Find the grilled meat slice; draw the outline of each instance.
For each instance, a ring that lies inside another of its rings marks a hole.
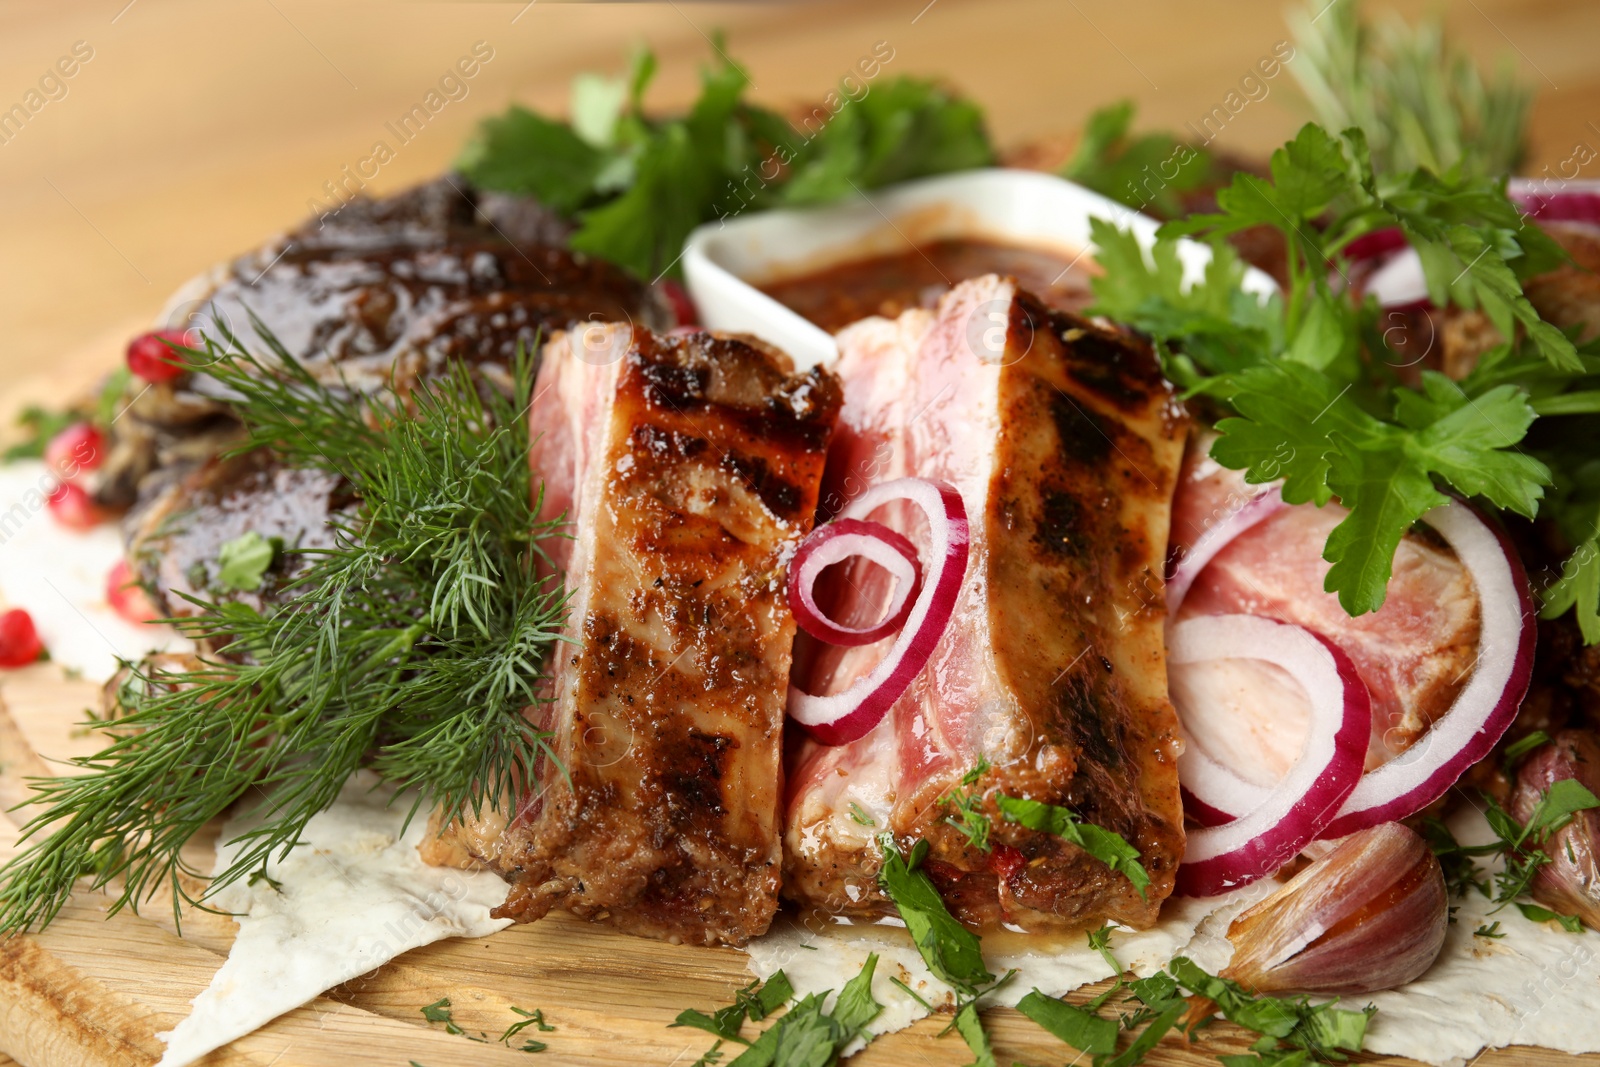
[[[222,267],[175,297],[168,314],[219,337],[222,325],[260,351],[248,315],[257,314],[289,352],[330,386],[375,389],[391,382],[401,389],[464,361],[487,388],[509,387],[509,365],[519,347],[572,324],[591,320],[663,325],[669,317],[643,285],[618,268],[548,245],[512,244],[503,234],[508,226],[525,235],[560,237],[528,200],[517,215],[515,198],[480,196],[448,177],[384,200],[358,200]],[[329,495],[339,488],[319,475],[278,470],[269,456],[242,463],[212,458],[239,437],[240,425],[204,376],[186,374],[167,384],[130,386],[128,406],[112,429],[109,458],[98,489],[102,505],[134,508],[124,522],[143,580],[163,607],[181,615],[189,609],[179,595],[200,590],[187,576],[193,566],[214,563],[216,546],[247,528],[307,546],[319,543]],[[240,527],[228,515],[265,523]]]
[[[545,350],[532,417],[534,475],[544,480],[543,516],[570,516],[574,537],[551,548],[571,595],[567,645],[555,652],[554,701],[541,712],[563,769],[544,762],[510,823],[465,821],[452,843],[512,881],[511,894],[496,914],[533,922],[556,906],[640,934],[696,944],[741,944],[766,929],[777,907],[780,864],[781,741],[794,626],[782,586],[786,560],[810,526],[839,397],[838,381],[823,370],[794,375],[787,357],[752,340],[697,333],[665,337],[621,326],[595,326],[557,336]],[[450,861],[448,841],[428,856]]]
[[[1177,722],[1166,693],[1161,586],[1171,502],[1188,425],[1148,346],[1046,306],[1008,281],[990,276],[960,284],[932,310],[911,310],[895,320],[869,319],[839,333],[845,401],[825,483],[826,502],[837,507],[870,484],[909,474],[949,482],[963,497],[971,529],[971,556],[952,620],[924,669],[875,730],[855,743],[829,748],[807,740],[793,756],[785,826],[786,893],[807,906],[865,918],[893,913],[875,881],[881,858],[875,837],[888,829],[904,844],[922,837],[932,845],[927,867],[958,916],[975,924],[1007,923],[1031,929],[1079,927],[1111,919],[1139,927],[1151,925],[1172,886],[1184,841],[1176,771]],[[1065,806],[1134,844],[1153,880],[1145,900],[1123,876],[1063,839],[1000,820],[993,801],[996,791]],[[869,668],[884,650],[818,648],[799,638],[794,683],[809,693],[836,692]],[[993,823],[988,854],[970,845],[941,801],[982,758],[993,766],[974,785]],[[832,590],[837,611],[847,617],[869,575],[857,572]],[[886,508],[875,515],[917,540],[918,523]]]

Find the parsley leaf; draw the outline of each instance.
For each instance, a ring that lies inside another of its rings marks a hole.
[[[983,1027],[979,1014],[976,1000],[969,1000],[958,1009],[954,1018],[953,1026],[963,1039],[974,1056],[974,1061],[967,1067],[998,1067],[988,1035]]]
[[[0,457],[0,461],[11,462],[23,459],[41,459],[50,441],[68,427],[81,420],[81,416],[69,410],[49,410],[37,405],[28,405],[16,416],[16,425],[25,432],[22,440],[8,447]]]
[[[689,1008],[681,1012],[669,1027],[691,1027],[703,1030],[722,1039],[749,1044],[738,1035],[746,1019],[760,1021],[786,1003],[795,993],[791,983],[784,971],[780,970],[764,983],[753,981],[736,992],[734,1003],[708,1013]]]
[[[260,588],[266,573],[282,551],[283,543],[279,538],[268,538],[253,530],[222,544],[219,551],[216,581],[222,588],[240,592],[251,592]]]
[[[1017,1010],[1051,1034],[1074,1048],[1094,1056],[1115,1054],[1120,1027],[1118,1020],[1100,1018],[1090,1012],[1059,999],[1047,996],[1036,988],[1017,1003]]]
[[[868,1038],[865,1028],[883,1009],[872,997],[871,986],[878,958],[873,953],[867,959],[861,971],[844,986],[831,1013],[824,1010],[827,993],[809,995],[794,1003],[788,1012],[758,1037],[729,1067],[834,1067],[843,1049],[859,1038]]]
[[[1216,165],[1208,152],[1186,145],[1167,133],[1148,133],[1135,138],[1130,136],[1135,110],[1133,100],[1123,100],[1094,111],[1086,122],[1078,145],[1071,159],[1059,170],[1061,176],[1134,208],[1151,211],[1164,218],[1182,214],[1182,194],[1202,187],[1212,178]]]
[[[1038,801],[998,793],[996,803],[1005,818],[1034,830],[1053,834],[1079,847],[1128,879],[1143,899],[1150,882],[1149,875],[1140,862],[1140,853],[1120,835],[1093,824],[1083,822],[1080,817],[1069,809]]]
[[[1583,933],[1583,921],[1576,915],[1563,915],[1537,905],[1520,902],[1514,904],[1525,918],[1538,922],[1556,922],[1569,933]]]
[[[934,973],[954,989],[968,996],[975,996],[979,988],[994,981],[995,977],[984,965],[979,937],[951,915],[926,872],[918,866],[926,851],[926,842],[920,842],[908,856],[902,856],[889,833],[879,837],[884,859],[879,874],[879,884],[895,906],[921,956]]]

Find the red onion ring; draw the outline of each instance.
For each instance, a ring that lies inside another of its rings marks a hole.
[[[1412,815],[1440,798],[1470,766],[1488,755],[1515,718],[1530,683],[1536,635],[1536,613],[1520,558],[1500,527],[1485,520],[1471,505],[1453,500],[1422,517],[1449,544],[1473,580],[1478,594],[1482,619],[1478,655],[1472,677],[1445,714],[1407,751],[1365,775],[1320,837],[1331,838]]]
[[[1310,698],[1311,722],[1300,760],[1246,814],[1222,824],[1190,831],[1174,891],[1182,895],[1211,896],[1229,892],[1271,874],[1301,852],[1329,824],[1361,778],[1371,721],[1370,697],[1351,660],[1336,645],[1313,631],[1255,615],[1199,616],[1174,625],[1168,636],[1168,660],[1173,666],[1229,658],[1258,658],[1283,668],[1299,681]],[[1190,748],[1179,759],[1180,776],[1189,765],[1191,787],[1206,780],[1194,775]]]
[[[1525,179],[1513,179],[1508,183],[1507,195],[1521,209],[1540,222],[1561,221],[1574,221],[1600,224],[1600,181],[1576,181]]]
[[[1166,584],[1166,602],[1169,615],[1174,617],[1198,575],[1219,552],[1242,534],[1287,506],[1281,497],[1281,486],[1274,484],[1208,527],[1182,557],[1176,560]]]
[[[840,693],[824,696],[809,695],[790,685],[787,712],[822,744],[837,745],[861,738],[878,724],[927,662],[949,622],[967,569],[970,535],[965,508],[958,492],[948,485],[917,478],[904,478],[871,487],[842,510],[840,518],[863,519],[880,506],[904,499],[921,509],[929,525],[930,547],[924,558],[924,580],[909,614],[888,652],[870,672]]]
[[[858,646],[876,642],[900,629],[909,615],[921,584],[921,570],[915,547],[904,536],[879,523],[853,518],[839,518],[814,530],[800,545],[788,569],[788,600],[799,626],[814,638],[833,645]],[[814,598],[814,586],[825,567],[858,555],[882,567],[895,579],[892,598],[882,620],[871,627],[857,628],[844,626],[827,617]]]

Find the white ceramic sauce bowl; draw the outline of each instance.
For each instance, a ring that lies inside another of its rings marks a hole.
[[[983,169],[911,181],[868,193],[858,200],[816,208],[768,210],[701,225],[689,237],[683,259],[687,287],[706,328],[754,334],[786,351],[801,369],[833,359],[837,350],[831,335],[761,291],[756,286],[941,239],[975,238],[1050,251],[1072,261],[1093,256],[1089,219],[1099,217],[1131,231],[1145,248],[1152,245],[1158,222],[1108,198],[1048,173],[1007,169]],[[1183,239],[1178,247],[1187,282],[1198,279],[1212,256],[1208,246]],[[1270,275],[1250,267],[1242,288],[1261,296],[1278,290]]]

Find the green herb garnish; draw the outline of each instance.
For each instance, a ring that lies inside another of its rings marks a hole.
[[[991,828],[991,819],[983,810],[983,790],[975,788],[982,776],[992,768],[989,761],[980,755],[974,765],[961,776],[958,786],[940,798],[939,804],[953,807],[955,814],[942,820],[966,837],[971,846],[986,852],[991,849],[988,841]]]
[[[1201,188],[1213,179],[1216,167],[1211,155],[1203,149],[1193,147],[1166,133],[1147,133],[1133,138],[1130,134],[1136,107],[1129,99],[1096,110],[1086,122],[1076,151],[1058,173],[1066,178],[1138,210],[1169,218],[1184,214],[1181,194]]]
[[[882,1006],[872,997],[871,986],[879,956],[870,954],[859,973],[842,987],[831,1012],[823,1009],[829,993],[811,994],[792,1003],[787,1012],[752,1041],[737,1036],[744,1017],[740,1014],[730,1033],[720,1035],[717,1043],[698,1062],[708,1064],[720,1062],[722,1040],[732,1040],[749,1046],[727,1067],[835,1067],[843,1050],[855,1041],[872,1039],[865,1027],[882,1012]],[[794,992],[780,971],[760,992],[751,991],[744,1001],[710,1014],[697,1013],[703,1019],[713,1019],[732,1009],[738,1012],[759,1001],[763,1008],[763,1017],[782,1005]],[[774,990],[770,997],[763,997],[767,990]],[[686,1025],[680,1021],[671,1025]]]
[[[1327,587],[1353,616],[1376,610],[1384,601],[1394,550],[1423,513],[1448,501],[1444,488],[1526,517],[1540,514],[1548,487],[1574,477],[1558,454],[1530,455],[1518,448],[1549,399],[1581,393],[1586,379],[1600,373],[1600,359],[1577,351],[1565,335],[1541,319],[1521,291],[1521,280],[1557,266],[1565,256],[1550,238],[1524,220],[1496,182],[1453,172],[1388,174],[1373,169],[1363,132],[1353,129],[1338,137],[1311,124],[1272,156],[1270,180],[1242,173],[1217,194],[1218,212],[1166,224],[1151,256],[1106,222],[1092,227],[1104,273],[1093,281],[1099,311],[1153,335],[1173,380],[1234,412],[1220,421],[1212,457],[1257,483],[1282,479],[1286,501],[1322,505],[1337,497],[1350,513],[1329,535]],[[1392,368],[1404,362],[1388,348],[1375,300],[1359,306],[1338,289],[1345,248],[1357,237],[1384,227],[1398,227],[1420,254],[1434,302],[1482,310],[1503,336],[1517,338],[1459,382],[1425,371],[1419,389],[1402,386]],[[1282,233],[1287,253],[1288,292],[1256,304],[1239,290],[1243,266],[1221,238],[1263,224]],[[1216,258],[1196,287],[1184,289],[1172,238],[1183,235],[1209,238]],[[1553,588],[1548,607],[1582,599],[1584,581],[1600,581],[1599,573]]]
[[[572,248],[627,267],[645,279],[676,273],[685,238],[699,224],[759,207],[832,201],[914,177],[988,165],[995,159],[977,107],[930,82],[898,77],[873,82],[868,93],[795,127],[776,113],[744,101],[748,75],[725,56],[720,40],[715,45],[720,61],[703,71],[700,97],[681,115],[664,119],[647,115],[642,101],[657,66],[651,52],[641,52],[627,81],[584,76],[574,87],[572,124],[546,118],[518,106],[484,122],[455,165],[482,188],[532,195],[553,210],[577,219]]]
[[[883,854],[883,863],[879,873],[879,884],[895,906],[921,956],[936,976],[967,997],[975,997],[980,989],[996,979],[986,968],[982,958],[980,938],[951,915],[927,873],[919,867],[928,850],[927,841],[919,841],[906,856],[898,851],[891,835],[883,834],[879,839]]]
[[[240,592],[250,592],[259,589],[267,571],[283,551],[282,539],[265,537],[256,531],[251,531],[224,543],[219,550],[216,583],[225,589]]]
[[[1140,853],[1119,834],[1085,821],[1069,809],[1044,802],[998,794],[996,803],[1005,819],[1034,830],[1053,834],[1077,846],[1129,880],[1143,900],[1150,882],[1149,875],[1140,862]]]
[[[725,1040],[750,1044],[738,1035],[746,1020],[760,1021],[789,1001],[794,995],[792,984],[784,972],[780,970],[764,983],[753,981],[736,992],[734,1003],[709,1013],[688,1009],[680,1013],[669,1027],[691,1027],[703,1030]]]
[[[4,453],[0,455],[0,461],[9,462],[25,459],[42,459],[46,448],[52,439],[67,428],[80,420],[80,416],[69,410],[61,411],[46,409],[37,405],[28,405],[16,416],[16,424],[24,433],[23,439],[5,449]]]
[[[92,726],[110,739],[102,752],[75,760],[77,774],[35,782],[38,813],[24,829],[32,844],[0,869],[0,932],[50,922],[84,874],[98,888],[117,884],[111,910],[137,905],[165,881],[173,887],[175,916],[187,894],[181,848],[194,833],[240,800],[262,817],[212,888],[247,877],[270,856],[292,848],[309,819],[332,803],[353,771],[368,766],[396,789],[414,789],[413,812],[433,803],[449,811],[497,806],[546,746],[523,710],[541,701],[540,666],[564,622],[565,601],[559,582],[539,575],[540,541],[556,533],[556,523],[539,523],[527,458],[528,360],[515,360],[511,395],[481,389],[462,367],[399,396],[352,396],[325,388],[257,324],[274,357],[271,370],[229,336],[227,350],[208,340],[207,372],[229,391],[250,434],[244,448],[270,447],[288,464],[341,474],[361,500],[357,512],[332,517],[333,548],[291,551],[306,565],[284,589],[288,599],[259,613],[244,605],[193,600],[200,613],[178,623],[193,638],[227,644],[228,660],[208,659],[191,671],[132,664],[118,695],[120,713]]]

